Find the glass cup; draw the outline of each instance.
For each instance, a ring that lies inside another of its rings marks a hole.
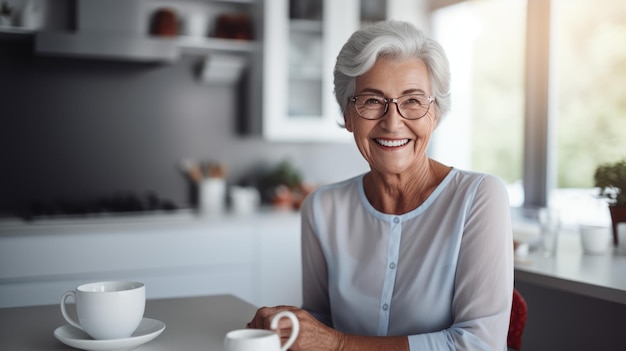
[[[561,228],[561,220],[559,211],[553,208],[540,208],[537,214],[540,227],[540,234],[544,257],[555,257],[556,255],[558,243],[558,235]]]
[[[618,253],[622,254],[626,254],[626,222],[621,222],[623,223],[618,223],[617,228],[618,242],[618,246],[616,249]]]

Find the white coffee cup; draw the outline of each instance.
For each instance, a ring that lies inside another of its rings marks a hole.
[[[69,324],[85,332],[94,339],[102,340],[109,339],[117,339],[129,337],[137,328],[141,322],[145,308],[145,287],[143,283],[126,281],[109,281],[85,284],[64,293],[60,304],[62,315]],[[76,305],[76,311],[78,318],[78,323],[69,315],[66,308],[66,299],[71,296],[75,299]]]
[[[234,330],[227,333],[224,340],[224,347],[225,351],[286,351],[295,341],[299,332],[299,323],[295,314],[289,311],[282,311],[274,316],[270,325],[271,329],[276,329],[280,319],[285,317],[291,319],[292,328],[292,332],[286,343],[281,347],[280,339],[277,333],[271,330],[257,329],[244,329]]]

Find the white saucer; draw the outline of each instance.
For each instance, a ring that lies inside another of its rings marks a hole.
[[[91,351],[101,351],[127,349],[131,349],[148,342],[152,340],[162,333],[166,326],[163,322],[154,319],[144,318],[143,319],[137,329],[130,337],[126,338],[106,340],[97,340],[93,339],[84,332],[70,325],[66,325],[59,327],[54,331],[54,335],[58,340],[67,345],[74,348]]]

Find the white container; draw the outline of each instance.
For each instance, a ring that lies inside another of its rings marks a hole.
[[[215,177],[213,178],[206,178],[201,181],[199,185],[199,200],[200,212],[203,214],[220,214],[224,212],[225,208],[226,182],[224,178],[219,178]]]
[[[609,227],[596,225],[580,225],[579,229],[583,250],[585,254],[594,255],[600,255],[606,253],[608,249],[611,236]]]
[[[258,190],[254,187],[247,187],[233,186],[230,190],[230,196],[232,211],[237,214],[248,214],[256,212],[260,204],[260,194]]]

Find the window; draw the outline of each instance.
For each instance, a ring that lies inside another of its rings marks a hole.
[[[451,113],[436,132],[432,150],[433,157],[455,166],[498,175],[509,184],[512,206],[542,206],[548,204],[567,209],[571,221],[579,220],[586,213],[609,221],[605,205],[599,206],[593,187],[593,172],[599,163],[616,161],[626,155],[626,45],[626,2],[613,0],[466,0],[433,11],[433,34],[444,46],[451,60],[453,104]],[[574,212],[574,206],[583,209]]]
[[[510,185],[511,203],[515,206],[522,206],[523,194],[521,190],[523,156],[524,106],[524,68],[526,0],[488,0],[483,1],[468,1],[436,10],[432,19],[434,35],[444,47],[449,57],[452,73],[452,111],[442,122],[433,141],[433,157],[453,166],[497,175]]]
[[[592,201],[594,192],[590,194],[588,190],[593,187],[593,174],[598,163],[613,162],[626,156],[626,44],[626,2],[613,0],[553,0],[553,17],[554,43],[552,47],[556,74],[554,87],[556,131],[557,165],[557,190],[553,201],[565,208],[573,195],[578,201],[585,198]],[[609,221],[605,208],[602,212],[606,217],[604,221]]]

